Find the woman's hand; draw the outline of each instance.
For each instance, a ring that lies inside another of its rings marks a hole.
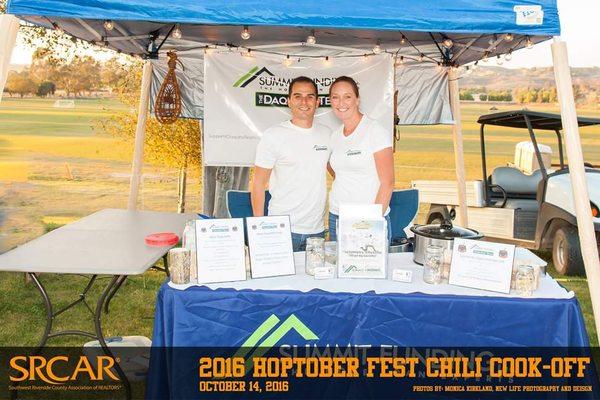
[[[392,147],[389,147],[374,153],[375,164],[380,184],[374,203],[382,205],[382,215],[384,215],[389,205],[393,190],[394,190],[395,179],[394,172],[394,160]]]

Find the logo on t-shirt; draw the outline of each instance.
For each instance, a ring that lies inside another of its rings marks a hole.
[[[314,147],[313,147],[315,151],[327,151],[328,149],[329,148],[325,145],[314,145]]]
[[[362,154],[362,150],[348,150],[346,153],[347,156],[351,156],[358,155]]]

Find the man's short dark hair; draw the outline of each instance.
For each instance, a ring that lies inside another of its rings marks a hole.
[[[294,84],[299,83],[307,83],[312,84],[315,90],[315,95],[318,96],[318,89],[317,85],[314,81],[314,80],[308,77],[304,76],[300,76],[295,78],[290,82],[289,86],[288,97],[290,97],[292,93],[292,91]]]

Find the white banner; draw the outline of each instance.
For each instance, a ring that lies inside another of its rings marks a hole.
[[[287,102],[288,84],[294,77],[308,76],[317,82],[321,104],[316,114],[316,120],[334,129],[341,124],[331,111],[327,95],[331,84],[338,76],[346,75],[354,78],[359,83],[362,112],[377,120],[393,134],[394,71],[393,60],[389,54],[368,57],[334,58],[327,61],[323,58],[306,59],[295,61],[289,66],[284,65],[281,57],[262,55],[243,57],[236,52],[206,54],[204,61],[205,84],[204,91],[204,164],[210,166],[253,166],[256,146],[262,134],[267,128],[290,118]]]

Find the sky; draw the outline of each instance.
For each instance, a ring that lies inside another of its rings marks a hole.
[[[600,21],[600,0],[558,0],[558,5],[561,24],[561,38],[567,43],[570,66],[575,67],[588,67],[595,66],[600,67],[600,29],[598,25]],[[514,53],[511,61],[503,63],[504,67],[512,68],[533,67],[544,67],[553,65],[550,48],[551,40],[529,49],[522,49]],[[20,44],[14,49],[11,60],[11,64],[30,64],[32,50]]]

